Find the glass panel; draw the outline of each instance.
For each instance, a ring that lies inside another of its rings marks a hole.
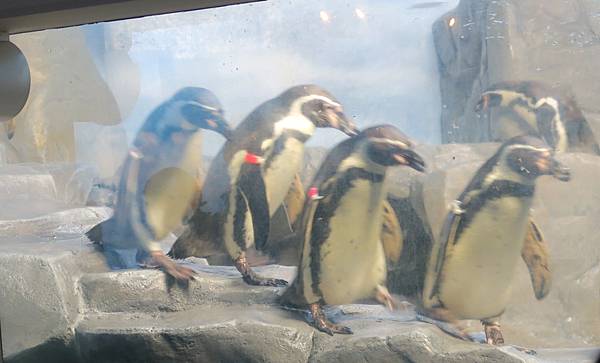
[[[0,319],[3,354],[9,361],[359,361],[459,361],[586,362],[595,360],[600,348],[600,250],[597,243],[600,163],[597,62],[600,7],[595,1],[391,1],[273,1],[12,35],[9,39],[26,55],[31,75],[31,91],[24,109],[0,128],[0,243]]]

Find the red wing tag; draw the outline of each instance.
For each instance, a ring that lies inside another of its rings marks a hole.
[[[323,197],[319,195],[319,192],[317,187],[310,187],[308,191],[308,196],[311,200],[315,200],[322,199]]]
[[[244,162],[248,164],[260,164],[263,162],[263,158],[255,154],[248,152],[246,152],[246,156],[245,157]]]

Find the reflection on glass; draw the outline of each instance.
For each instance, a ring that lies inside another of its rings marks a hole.
[[[108,361],[398,361],[593,361],[600,345],[598,221],[600,164],[597,55],[599,6],[589,1],[478,1],[367,0],[363,1],[270,1],[10,36],[28,59],[32,79],[31,94],[23,111],[0,129],[0,252],[0,322],[4,354],[13,360]]]

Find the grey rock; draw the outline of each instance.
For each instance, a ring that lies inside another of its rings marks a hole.
[[[77,236],[87,231],[96,224],[112,215],[112,210],[105,207],[84,207],[82,208],[73,208],[64,210],[33,218],[6,220],[0,220],[0,238],[15,238],[22,239],[33,236],[36,237],[45,237],[57,238],[64,237],[68,235]]]
[[[3,207],[0,211],[0,220],[7,220],[33,218],[74,207],[84,207],[93,182],[93,172],[91,168],[77,164],[57,163],[40,164],[34,163],[25,164],[17,164],[3,165],[0,169],[0,190],[2,190],[0,197]]]
[[[203,258],[181,261],[197,270],[199,279],[191,283],[187,292],[178,285],[169,286],[162,272],[149,270],[108,272],[99,253],[93,251],[87,243],[81,240],[0,244],[0,272],[7,277],[0,282],[2,302],[0,310],[8,362],[161,362],[170,361],[193,362],[201,361],[222,362],[240,361],[253,362],[398,361],[415,362],[538,362],[551,361],[556,355],[583,362],[595,351],[587,349],[574,352],[562,350],[541,351],[546,361],[519,352],[509,346],[500,348],[457,340],[444,333],[433,325],[417,321],[411,305],[398,312],[390,312],[380,305],[358,304],[327,308],[327,314],[334,320],[349,326],[355,331],[355,335],[331,337],[314,329],[306,320],[306,311],[283,308],[276,303],[283,288],[253,287],[245,285],[233,267],[207,265]],[[266,276],[293,279],[295,268],[272,265],[257,268],[258,272]]]
[[[3,277],[0,281],[0,317],[2,321],[4,352],[8,355],[32,348],[53,339],[64,343],[71,339],[72,329],[80,314],[79,298],[76,289],[77,278],[84,271],[103,270],[102,260],[81,240],[71,240],[69,241],[33,242],[27,243],[18,242],[12,243],[6,242],[0,243],[0,273]]]
[[[117,312],[138,312],[157,313],[163,311],[180,311],[207,304],[242,304],[246,305],[259,304],[271,304],[276,302],[277,292],[282,289],[271,287],[264,287],[248,286],[241,280],[241,276],[234,266],[212,266],[191,264],[187,261],[186,265],[191,267],[198,273],[195,281],[190,282],[189,287],[185,290],[177,286],[170,286],[163,272],[154,270],[137,270],[91,274],[86,274],[80,281],[82,294],[87,307],[92,311],[112,313]],[[254,268],[259,273],[268,277],[278,277],[291,281],[295,276],[295,268],[275,265]]]

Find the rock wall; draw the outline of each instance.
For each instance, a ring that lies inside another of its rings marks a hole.
[[[433,34],[438,60],[442,101],[442,141],[446,143],[465,142],[481,142],[499,139],[498,131],[489,123],[490,115],[479,116],[473,109],[482,90],[499,81],[537,80],[546,82],[553,87],[571,89],[596,135],[600,134],[600,104],[597,97],[600,92],[600,75],[597,71],[598,58],[600,54],[600,3],[593,0],[549,0],[545,1],[529,0],[461,0],[457,7],[440,18],[433,26]]]

